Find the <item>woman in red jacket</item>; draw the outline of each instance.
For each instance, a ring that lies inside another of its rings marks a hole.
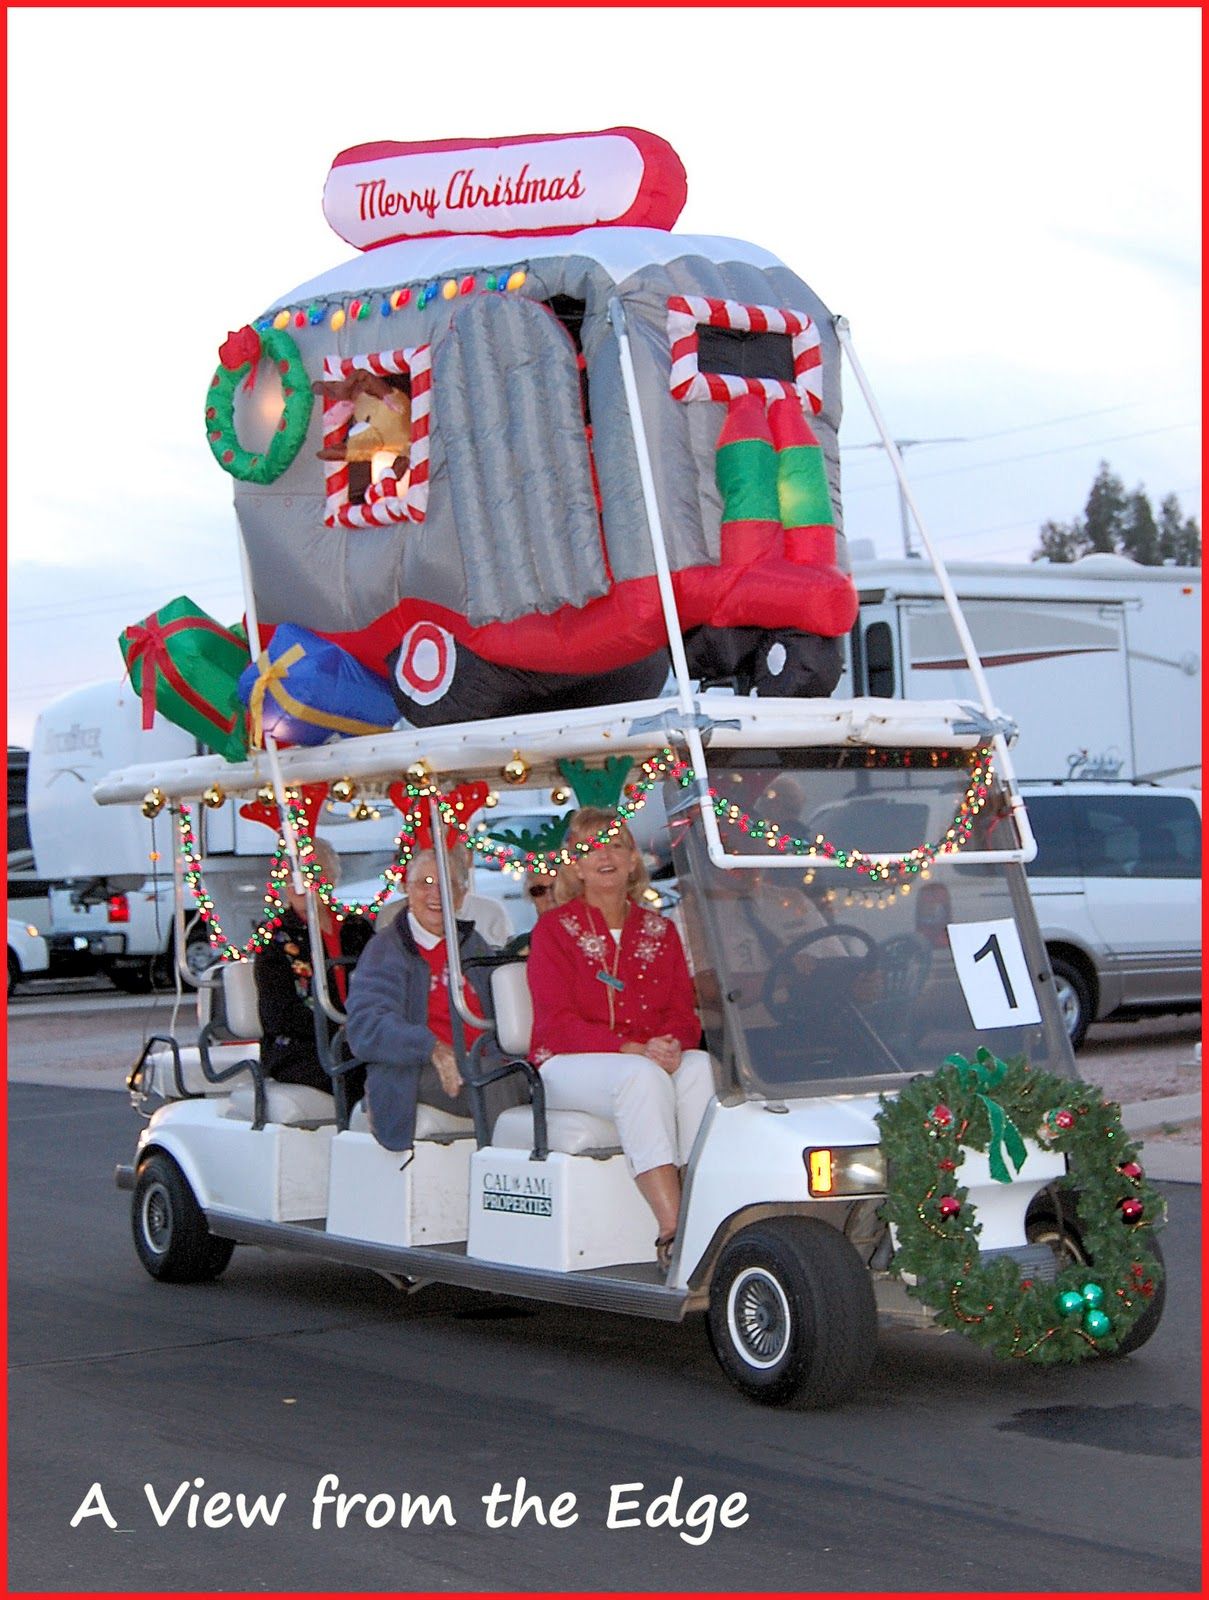
[[[548,1108],[585,1111],[614,1120],[631,1170],[658,1223],[657,1256],[666,1268],[678,1221],[683,1168],[714,1089],[710,1058],[698,1046],[701,1034],[690,975],[675,927],[642,902],[646,871],[626,826],[558,871],[554,905],[533,928],[527,972],[534,1008],[532,1055],[541,1070]],[[565,846],[594,839],[615,821],[609,812],[588,806],[570,818]]]

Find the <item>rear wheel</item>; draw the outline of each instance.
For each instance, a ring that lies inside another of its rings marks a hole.
[[[783,1218],[755,1224],[734,1237],[724,1249],[711,1284],[707,1328],[713,1350],[726,1376],[745,1394],[761,1403],[824,1407],[845,1400],[867,1377],[875,1355],[877,1336],[876,1308],[868,1271],[847,1239],[829,1225],[811,1219]]]
[[[1058,1007],[1073,1050],[1077,1050],[1082,1044],[1092,1020],[1092,997],[1090,985],[1084,973],[1075,965],[1059,956],[1050,956]]]
[[[21,975],[20,963],[10,949],[8,955],[8,980],[7,992],[10,997]]]
[[[200,1282],[216,1278],[228,1264],[234,1249],[233,1241],[220,1239],[211,1234],[193,1192],[176,1162],[162,1152],[153,1153],[139,1166],[132,1203],[132,1226],[136,1253],[150,1275],[163,1282]]]

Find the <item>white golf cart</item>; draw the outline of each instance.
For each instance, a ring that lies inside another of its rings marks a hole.
[[[392,1274],[411,1287],[432,1281],[673,1321],[700,1311],[725,1374],[752,1398],[820,1405],[840,1401],[868,1374],[880,1318],[924,1327],[932,1320],[889,1271],[895,1241],[878,1213],[887,1185],[875,1119],[880,1099],[954,1052],[1019,1053],[1063,1076],[1073,1067],[1020,861],[1025,852],[1009,794],[987,756],[989,729],[970,708],[948,703],[778,701],[709,693],[688,730],[674,700],[363,739],[279,756],[287,784],[353,772],[364,787],[388,783],[422,757],[437,785],[498,771],[521,748],[535,784],[550,782],[555,757],[632,754],[637,763],[668,747],[681,762],[663,786],[680,902],[717,1089],[688,1164],[681,1228],[666,1280],[654,1264],[652,1219],[627,1169],[613,1125],[593,1115],[544,1111],[540,1079],[526,1061],[530,1017],[523,963],[494,970],[495,1032],[533,1097],[486,1127],[478,1091],[473,1123],[422,1106],[412,1158],[379,1147],[358,1108],[348,1117],[336,1062],[333,1096],[265,1080],[247,1044],[258,1032],[250,962],[225,965],[226,1031],[211,1023],[194,1050],[133,1075],[139,1105],[159,1100],[118,1183],[132,1190],[135,1248],[151,1275],[176,1282],[216,1277],[238,1244],[279,1247]],[[980,1223],[982,1256],[1006,1252],[1034,1277],[1055,1276],[1062,1156],[1033,1143],[1015,1182],[992,1181],[985,1154],[967,1151],[961,1173]],[[846,852],[860,849],[876,865],[927,847],[933,863],[904,881],[845,869]],[[154,774],[166,796],[200,795],[217,763],[205,757]],[[109,781],[106,797],[131,797],[148,779],[137,769]],[[228,791],[260,782],[251,765],[223,772]],[[815,843],[815,854],[796,855],[781,839]],[[462,1067],[472,1087],[482,1076],[473,1056]]]

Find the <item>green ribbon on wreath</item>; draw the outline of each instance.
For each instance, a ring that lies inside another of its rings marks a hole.
[[[946,1064],[954,1067],[964,1088],[972,1090],[986,1109],[989,1128],[988,1157],[990,1174],[993,1180],[1009,1184],[1013,1179],[1008,1167],[1009,1159],[1018,1174],[1027,1159],[1026,1147],[1018,1129],[1001,1105],[985,1091],[998,1088],[1008,1072],[1007,1064],[993,1056],[985,1047],[980,1047],[973,1063],[957,1052],[946,1057]]]

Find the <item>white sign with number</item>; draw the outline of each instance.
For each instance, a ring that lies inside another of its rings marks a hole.
[[[985,1029],[1025,1025],[1040,1022],[1040,1011],[1017,927],[1013,919],[947,925],[947,932],[956,970],[975,1029]]]

